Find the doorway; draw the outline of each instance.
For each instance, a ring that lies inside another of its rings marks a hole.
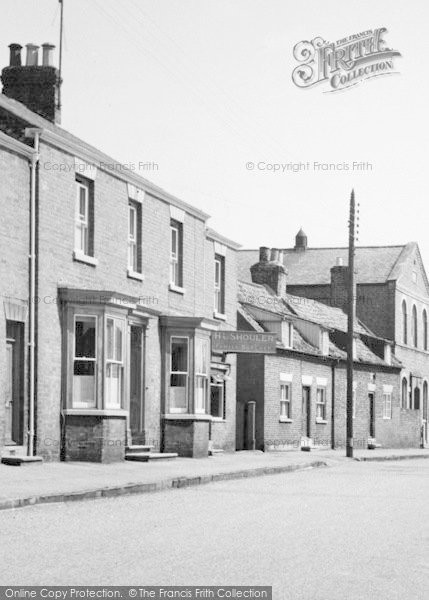
[[[374,393],[370,392],[369,394],[368,392],[369,408],[369,437],[374,438],[375,438],[375,400]]]
[[[130,429],[133,444],[145,444],[144,417],[144,342],[143,327],[131,325],[130,330],[130,410],[129,416],[130,420]]]
[[[309,438],[311,437],[311,388],[308,386],[303,386],[302,391],[302,435]]]
[[[5,445],[23,445],[24,429],[24,324],[12,321],[7,321],[6,326],[6,383],[5,406]]]

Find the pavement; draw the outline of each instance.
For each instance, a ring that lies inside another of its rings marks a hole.
[[[17,586],[14,598],[24,598],[25,586],[107,586],[132,585],[134,589],[146,586],[240,586],[273,586],[273,600],[427,600],[429,576],[428,556],[429,548],[428,460],[410,460],[378,462],[337,461],[332,468],[304,469],[288,473],[224,481],[149,494],[137,494],[91,501],[37,505],[18,510],[0,511],[0,585]],[[217,457],[207,463],[218,463]],[[132,597],[125,592],[123,598]]]
[[[76,462],[55,462],[15,467],[0,464],[0,510],[23,507],[36,504],[73,501],[152,492],[189,486],[199,485],[224,480],[275,474],[298,470],[331,466],[351,459],[346,458],[344,450],[314,449],[310,452],[295,451],[273,452],[250,451],[219,454],[212,457],[197,459],[184,458],[146,463],[130,462],[107,464]],[[369,461],[401,460],[416,458],[429,458],[429,449],[377,449],[355,451],[355,461]]]

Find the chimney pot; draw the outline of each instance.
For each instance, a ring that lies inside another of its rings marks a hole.
[[[337,257],[336,260],[336,266],[343,266],[343,258],[341,257]]]
[[[270,257],[271,262],[278,262],[279,252],[279,250],[275,248],[272,248],[271,251],[271,259]]]
[[[268,247],[260,247],[259,252],[259,262],[267,262],[269,261],[270,251]]]
[[[9,66],[13,67],[20,66],[21,66],[21,52],[22,48],[21,44],[13,43],[9,45],[10,53],[10,57]]]
[[[43,45],[42,43],[43,55],[42,62],[43,66],[51,67],[54,66],[53,63],[53,52],[55,48],[55,45],[48,43],[44,43]]]
[[[279,248],[278,261],[279,263],[283,264],[284,262],[284,251],[280,249]]]
[[[39,46],[34,44],[26,44],[27,53],[26,58],[26,66],[38,66],[38,54]]]

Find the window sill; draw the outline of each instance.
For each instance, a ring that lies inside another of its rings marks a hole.
[[[78,262],[84,263],[95,267],[96,266],[98,265],[98,260],[94,257],[83,254],[82,252],[78,250],[74,250],[73,255],[73,259]]]
[[[112,416],[117,417],[128,417],[128,411],[121,409],[106,409],[86,408],[69,408],[63,410],[63,414],[69,416],[74,416],[72,415],[81,416],[104,416],[108,417]]]
[[[293,421],[292,419],[284,417],[280,417],[279,420],[280,423],[292,423]]]
[[[129,268],[127,270],[127,277],[133,279],[141,281],[144,281],[144,276],[142,273],[136,272],[133,270]]]
[[[200,414],[178,413],[169,413],[163,415],[163,420],[182,420],[205,421],[212,421],[212,416],[207,414]]]
[[[391,417],[387,417],[383,416],[383,420],[391,420]]]
[[[323,419],[316,419],[316,424],[327,424],[328,422],[327,420]]]
[[[216,417],[212,416],[211,418],[212,422],[221,423],[226,423],[226,420],[221,417]]]
[[[183,295],[185,294],[185,288],[178,286],[172,283],[170,283],[169,286],[169,290],[176,293]]]
[[[227,318],[226,314],[222,313],[218,313],[217,311],[214,311],[213,316],[214,318],[219,320],[226,321],[227,319]]]

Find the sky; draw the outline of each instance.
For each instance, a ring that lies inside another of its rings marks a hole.
[[[417,241],[429,268],[428,197],[429,85],[425,67],[429,44],[425,23],[429,23],[429,4],[424,0],[361,1],[353,4],[338,0],[295,2],[285,0],[64,0],[64,36],[62,104],[62,126],[173,194],[212,215],[208,225],[247,248],[293,246],[296,232],[302,226],[312,247],[347,245],[348,200],[353,187],[360,206],[360,229],[358,245],[389,245]],[[330,42],[383,26],[386,45],[401,53],[394,61],[396,75],[372,78],[338,93],[323,93],[329,89],[322,84],[306,89],[295,86],[291,76],[297,64],[292,52],[296,43],[320,36]],[[59,4],[57,0],[2,0],[0,65],[8,65],[8,43],[59,43]],[[367,170],[314,170],[313,163],[351,164],[355,162],[371,163]],[[311,163],[308,171],[268,170],[266,165],[292,163]]]

